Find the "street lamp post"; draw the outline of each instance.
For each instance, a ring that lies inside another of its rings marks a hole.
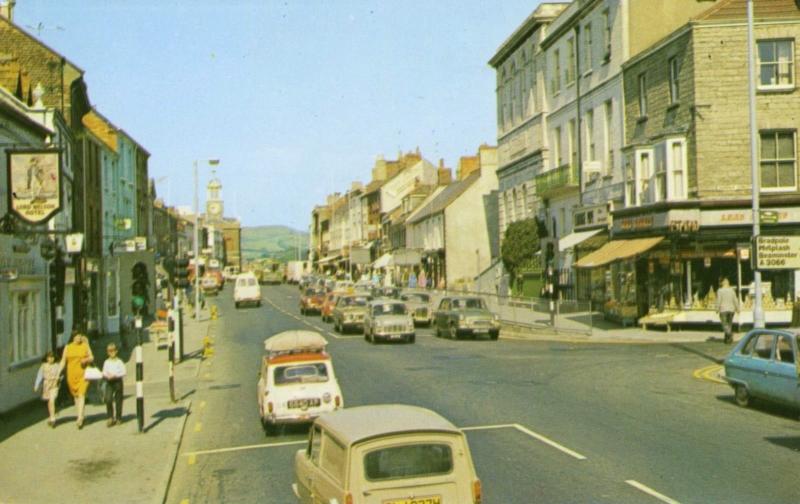
[[[750,155],[752,188],[752,236],[755,244],[760,232],[760,204],[759,200],[760,188],[758,169],[756,134],[755,73],[753,24],[753,0],[747,0],[747,30],[749,86],[749,108],[751,156]],[[765,328],[765,316],[762,304],[762,296],[761,273],[754,264],[754,289],[753,328]]]
[[[194,268],[194,295],[195,317],[196,322],[200,320],[199,289],[199,247],[198,243],[199,237],[199,221],[198,216],[199,212],[198,193],[198,162],[196,159],[193,164],[194,186],[194,234],[193,247],[195,267]],[[219,164],[219,159],[207,159],[208,165],[215,166]]]

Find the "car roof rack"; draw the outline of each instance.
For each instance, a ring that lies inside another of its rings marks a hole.
[[[314,331],[298,330],[290,330],[278,333],[264,340],[264,348],[269,358],[284,355],[299,353],[324,353],[328,342],[322,335]]]

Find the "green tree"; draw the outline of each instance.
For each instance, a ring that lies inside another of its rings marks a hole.
[[[538,228],[535,219],[531,218],[511,223],[506,230],[501,248],[501,257],[505,268],[508,272],[513,285],[516,285],[520,272],[525,269],[533,266],[536,259],[536,254],[540,249],[540,245],[538,233]]]

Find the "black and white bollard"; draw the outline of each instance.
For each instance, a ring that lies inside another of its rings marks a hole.
[[[137,332],[137,345],[135,350],[136,368],[136,389],[137,413],[138,431],[143,433],[144,419],[144,405],[143,382],[143,368],[142,345],[142,320],[141,316],[137,316],[135,320],[135,325]]]

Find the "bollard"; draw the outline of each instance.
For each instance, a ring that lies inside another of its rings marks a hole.
[[[135,350],[136,362],[136,396],[138,432],[143,432],[144,420],[144,405],[143,382],[143,367],[142,344],[142,325],[143,325],[141,316],[137,316],[135,320],[135,326],[137,333],[137,345]]]
[[[215,305],[211,305],[210,308],[210,319],[212,320],[216,320],[218,319],[218,315],[217,306]]]

